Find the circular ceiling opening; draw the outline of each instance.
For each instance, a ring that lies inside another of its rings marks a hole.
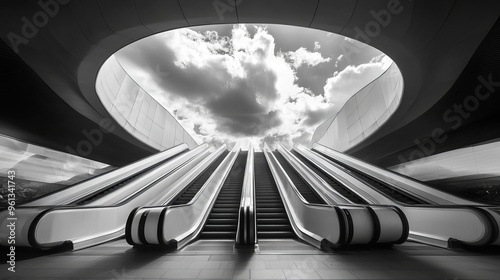
[[[108,59],[100,69],[96,83],[96,90],[105,108],[125,129],[142,141],[158,149],[165,149],[180,143],[188,143],[191,147],[201,143],[207,143],[217,146],[225,143],[230,145],[238,141],[251,144],[257,149],[266,143],[273,147],[277,143],[310,145],[311,141],[325,143],[333,147],[349,148],[361,141],[383,124],[397,107],[401,96],[403,83],[399,70],[388,56],[376,49],[358,41],[336,34],[313,29],[281,25],[236,24],[232,25],[213,25],[178,29],[156,34],[133,43],[121,49]]]

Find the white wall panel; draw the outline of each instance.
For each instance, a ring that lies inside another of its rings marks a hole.
[[[422,181],[426,181],[468,176],[485,177],[500,176],[500,146],[500,142],[495,142],[477,146],[459,149],[438,154],[415,160],[396,165],[389,168],[394,171],[414,178]]]
[[[96,90],[102,103],[113,118],[129,132],[138,139],[152,147],[159,150],[164,150],[185,142],[190,148],[194,148],[198,145],[194,140],[165,108],[155,100],[128,75],[121,66],[113,55],[104,63],[99,72],[96,82]]]
[[[375,132],[378,128],[386,122],[399,105],[403,88],[403,80],[400,72],[394,62],[385,72],[350,98],[336,115],[329,118],[316,129],[312,139],[312,143],[319,143],[335,150],[343,152],[353,147]]]

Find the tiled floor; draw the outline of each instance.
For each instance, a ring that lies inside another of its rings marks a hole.
[[[500,279],[500,254],[477,253],[465,251],[450,251],[413,243],[383,248],[361,248],[331,252],[322,252],[302,243],[293,241],[260,241],[259,252],[254,254],[233,251],[232,242],[221,242],[201,241],[193,244],[180,251],[172,253],[144,251],[134,249],[123,240],[119,240],[102,245],[74,252],[69,252],[29,259],[17,262],[15,274],[7,271],[7,264],[0,265],[0,279],[53,279],[57,280],[68,279],[110,279],[114,280],[129,279],[455,279]]]

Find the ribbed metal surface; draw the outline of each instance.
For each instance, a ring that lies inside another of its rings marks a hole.
[[[180,152],[165,160],[153,165],[146,168],[138,173],[119,182],[106,188],[95,193],[89,196],[72,203],[72,204],[80,206],[88,204],[113,192],[117,190],[131,182],[140,176],[153,169],[187,152],[187,150],[183,150],[185,151]],[[185,164],[181,164],[177,169]]]
[[[361,172],[354,168],[332,158],[326,155],[323,155],[327,158],[349,170],[351,175],[364,182],[371,187],[375,189],[388,196],[394,200],[402,203],[415,205],[418,204],[428,204],[399,190],[398,190],[393,187],[370,176]]]
[[[175,201],[172,205],[180,205],[189,203],[191,200],[205,183],[229,152],[225,151],[197,178],[191,184]]]
[[[240,202],[246,162],[248,152],[244,151],[241,151],[236,159],[226,180],[223,185],[202,232],[200,236],[201,239],[235,239],[237,227]]]
[[[335,190],[340,194],[354,203],[359,204],[366,204],[366,202],[361,198],[346,187],[341,183],[329,176],[322,170],[314,165],[306,158],[301,155],[297,151],[293,150],[292,153],[294,155],[306,165],[326,182]]]
[[[282,201],[275,182],[270,169],[263,153],[261,152],[256,152],[254,165],[255,171],[255,186],[257,213],[257,233],[258,239],[289,238],[294,238],[295,234],[292,229]]]
[[[301,177],[284,157],[277,151],[273,152],[273,153],[282,167],[290,178],[297,189],[300,193],[306,200],[306,201],[310,203],[321,204],[327,204],[306,181]]]

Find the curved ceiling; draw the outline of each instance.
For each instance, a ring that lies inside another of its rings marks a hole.
[[[143,2],[130,0],[118,1],[105,0],[97,1],[51,1],[52,8],[42,7],[35,1],[28,3],[20,1],[4,2],[0,14],[1,37],[42,79],[47,85],[75,110],[96,123],[109,116],[97,97],[94,86],[97,73],[103,62],[118,49],[134,41],[152,34],[176,28],[198,25],[228,23],[275,23],[316,28],[354,38],[380,49],[394,60],[400,68],[405,80],[404,97],[399,108],[388,122],[364,143],[368,144],[406,125],[422,114],[448,91],[459,76],[474,52],[499,16],[500,1],[451,1],[373,1],[279,0],[273,1],[257,0],[247,1],[235,0],[234,5],[222,5],[215,9],[214,3],[225,4],[225,1],[205,1],[189,0],[169,1],[155,0]],[[115,134],[133,144],[147,150],[124,130],[117,130]]]

